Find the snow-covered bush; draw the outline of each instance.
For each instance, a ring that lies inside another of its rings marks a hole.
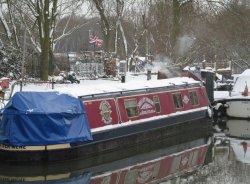
[[[19,79],[21,74],[21,61],[22,55],[20,52],[20,51],[13,49],[7,49],[3,47],[1,47],[0,50],[0,78],[3,77],[9,77],[12,79]]]

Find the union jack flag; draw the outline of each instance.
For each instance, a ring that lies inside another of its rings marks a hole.
[[[99,39],[97,36],[90,33],[89,36],[89,43],[94,44],[98,46],[101,46],[103,44],[103,40]]]

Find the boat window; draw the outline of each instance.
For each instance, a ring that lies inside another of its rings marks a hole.
[[[137,103],[136,99],[126,99],[128,100],[124,100],[125,107],[127,115],[127,117],[131,118],[132,117],[138,116],[138,112]]]
[[[197,94],[195,91],[191,91],[190,93],[189,91],[190,100],[192,105],[194,106],[199,104]]]
[[[175,93],[174,95],[173,93],[173,97],[175,108],[179,109],[177,108],[183,108],[182,98],[181,97],[181,93]]]
[[[157,112],[159,113],[161,110],[160,102],[159,101],[159,97],[158,96],[154,96],[153,99],[155,105],[156,111]]]

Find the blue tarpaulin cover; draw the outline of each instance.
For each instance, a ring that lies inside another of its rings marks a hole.
[[[62,94],[55,92],[16,92],[2,111],[1,109],[0,120],[0,143],[8,145],[21,146],[48,145],[83,141],[92,140],[92,137],[85,109],[81,100],[66,94]]]

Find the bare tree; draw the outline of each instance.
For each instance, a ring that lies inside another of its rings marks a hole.
[[[77,0],[66,1],[60,0],[52,0],[54,1],[47,0],[41,1],[43,0],[20,0],[16,1],[12,0],[13,1],[8,1],[9,3],[8,5],[12,7],[17,13],[14,15],[9,10],[10,14],[17,17],[19,16],[23,26],[26,30],[28,35],[29,40],[33,46],[37,53],[40,53],[41,68],[41,80],[48,80],[49,72],[51,68],[51,60],[53,51],[56,43],[61,39],[67,36],[83,25],[79,25],[72,28],[71,29],[67,27],[68,23],[66,25],[61,34],[61,35],[55,34],[56,27],[60,16],[65,16],[68,14],[70,15],[68,22],[69,22],[72,14],[74,14],[74,9],[78,8],[82,2]],[[11,16],[10,20],[14,20]],[[17,45],[19,43],[16,41]]]
[[[193,33],[195,36],[195,40],[190,50],[183,58],[186,64],[189,64],[195,62],[197,63],[203,60],[204,56],[207,62],[211,63],[215,61],[220,64],[230,60],[233,61],[237,61],[241,60],[245,62],[250,62],[249,53],[250,49],[249,40],[250,37],[249,32],[249,20],[250,9],[246,4],[242,4],[237,0],[228,1],[226,4],[225,1],[214,1],[208,0],[206,4],[197,4],[199,2],[196,2],[196,7],[200,9],[196,12],[200,14],[197,16],[195,24],[192,29]]]
[[[111,32],[110,28],[109,15],[107,14],[107,10],[105,10],[104,4],[104,0],[92,0],[96,8],[97,9],[101,19],[100,23],[101,27],[101,30],[103,35],[104,47],[104,51],[109,52],[110,52],[110,40]]]
[[[124,12],[124,0],[116,0],[116,5],[117,5],[116,9],[117,15],[116,25],[116,29],[115,46],[115,52],[117,55],[118,37],[118,30],[120,30],[122,36],[125,49],[125,56],[127,61],[128,55],[128,50],[127,41],[124,30],[122,24],[122,19]]]
[[[7,1],[1,0],[0,3],[0,20],[3,26],[5,34],[4,32],[4,34],[8,40],[8,44],[7,42],[5,42],[7,45],[15,47],[16,49],[20,49],[20,45],[17,30],[16,25],[17,21],[13,15],[14,14],[13,9],[13,7],[10,0],[5,0]],[[1,40],[2,44],[4,43]],[[4,5],[4,9],[3,7]],[[7,23],[8,22],[10,23]]]

